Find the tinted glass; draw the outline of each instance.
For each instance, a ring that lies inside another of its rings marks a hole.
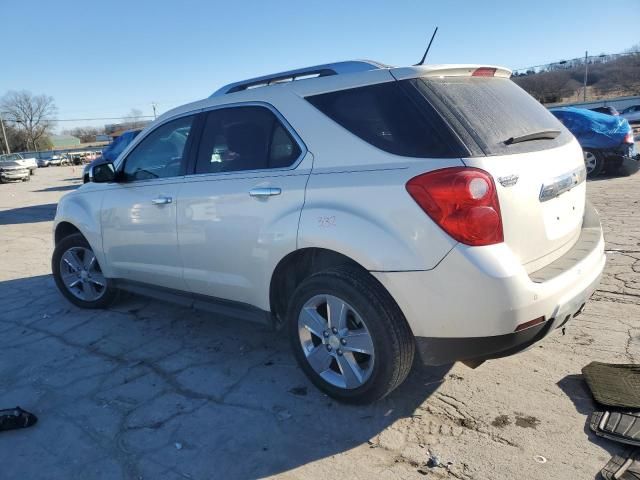
[[[178,176],[182,174],[182,167],[184,160],[185,149],[188,137],[194,117],[190,116],[177,119],[160,126],[144,138],[126,158],[123,171],[125,181],[131,181]]]
[[[462,136],[470,136],[477,144],[485,155],[521,153],[552,148],[569,142],[572,136],[549,111],[512,81],[506,78],[466,77],[453,77],[408,80],[440,111],[454,128],[466,130],[458,133]],[[506,145],[505,141],[512,137],[516,137],[546,130],[560,130],[561,134],[554,139],[544,139]]]
[[[447,158],[460,156],[466,153],[450,130],[437,113],[425,99],[406,89],[397,82],[384,83],[312,96],[305,98],[313,105],[336,122],[363,140],[387,152],[402,156],[417,157]]]
[[[196,173],[213,173],[288,167],[292,165],[300,155],[301,149],[270,109],[262,107],[235,107],[215,110],[207,113],[198,153]]]

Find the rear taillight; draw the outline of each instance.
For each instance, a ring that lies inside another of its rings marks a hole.
[[[406,184],[406,189],[419,206],[446,232],[456,240],[471,246],[482,246],[504,242],[504,237],[500,209],[495,184],[491,176],[482,169],[462,167],[455,167],[433,171],[413,178]]]
[[[624,143],[633,144],[634,142],[634,138],[633,131],[629,131],[625,136],[623,141]]]
[[[472,76],[479,77],[492,77],[495,75],[497,68],[481,67],[476,69],[472,72]]]

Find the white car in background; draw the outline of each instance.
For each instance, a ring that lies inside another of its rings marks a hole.
[[[171,110],[141,132],[113,163],[93,164],[89,170],[90,181],[60,200],[55,218],[52,268],[58,288],[69,301],[84,308],[107,308],[121,289],[271,324],[288,337],[300,366],[315,385],[338,400],[366,403],[385,396],[405,380],[417,351],[424,363],[435,365],[463,361],[473,364],[523,351],[577,316],[598,285],[605,263],[604,242],[597,212],[586,199],[585,165],[579,143],[552,114],[509,79],[509,69],[472,65],[437,65],[394,68],[367,61],[351,61],[285,72],[231,84],[206,99]]]
[[[29,157],[25,158],[22,154],[18,153],[8,154],[0,155],[0,162],[14,162],[18,165],[29,170],[29,172],[32,176],[37,171],[38,165],[35,157]]]

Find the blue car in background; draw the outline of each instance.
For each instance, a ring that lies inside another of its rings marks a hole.
[[[614,116],[574,107],[551,108],[550,112],[560,120],[564,125],[577,139],[583,150],[588,178],[594,178],[605,170],[610,173],[629,175],[638,171],[638,159],[634,141],[633,131],[627,120],[619,116]]]
[[[107,161],[113,163],[117,158],[125,149],[137,136],[143,129],[135,129],[131,130],[127,130],[117,137],[103,150],[101,155],[90,163],[84,167],[83,178],[84,183],[89,182],[89,170],[93,165]]]

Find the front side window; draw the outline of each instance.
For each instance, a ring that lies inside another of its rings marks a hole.
[[[157,128],[144,138],[126,158],[123,170],[124,181],[135,181],[179,176],[182,172],[185,154],[185,149],[194,116],[187,116],[166,123]]]
[[[279,168],[290,167],[302,153],[300,147],[273,112],[264,107],[248,106],[246,107],[236,107],[214,110],[207,113],[197,157],[196,174]]]

